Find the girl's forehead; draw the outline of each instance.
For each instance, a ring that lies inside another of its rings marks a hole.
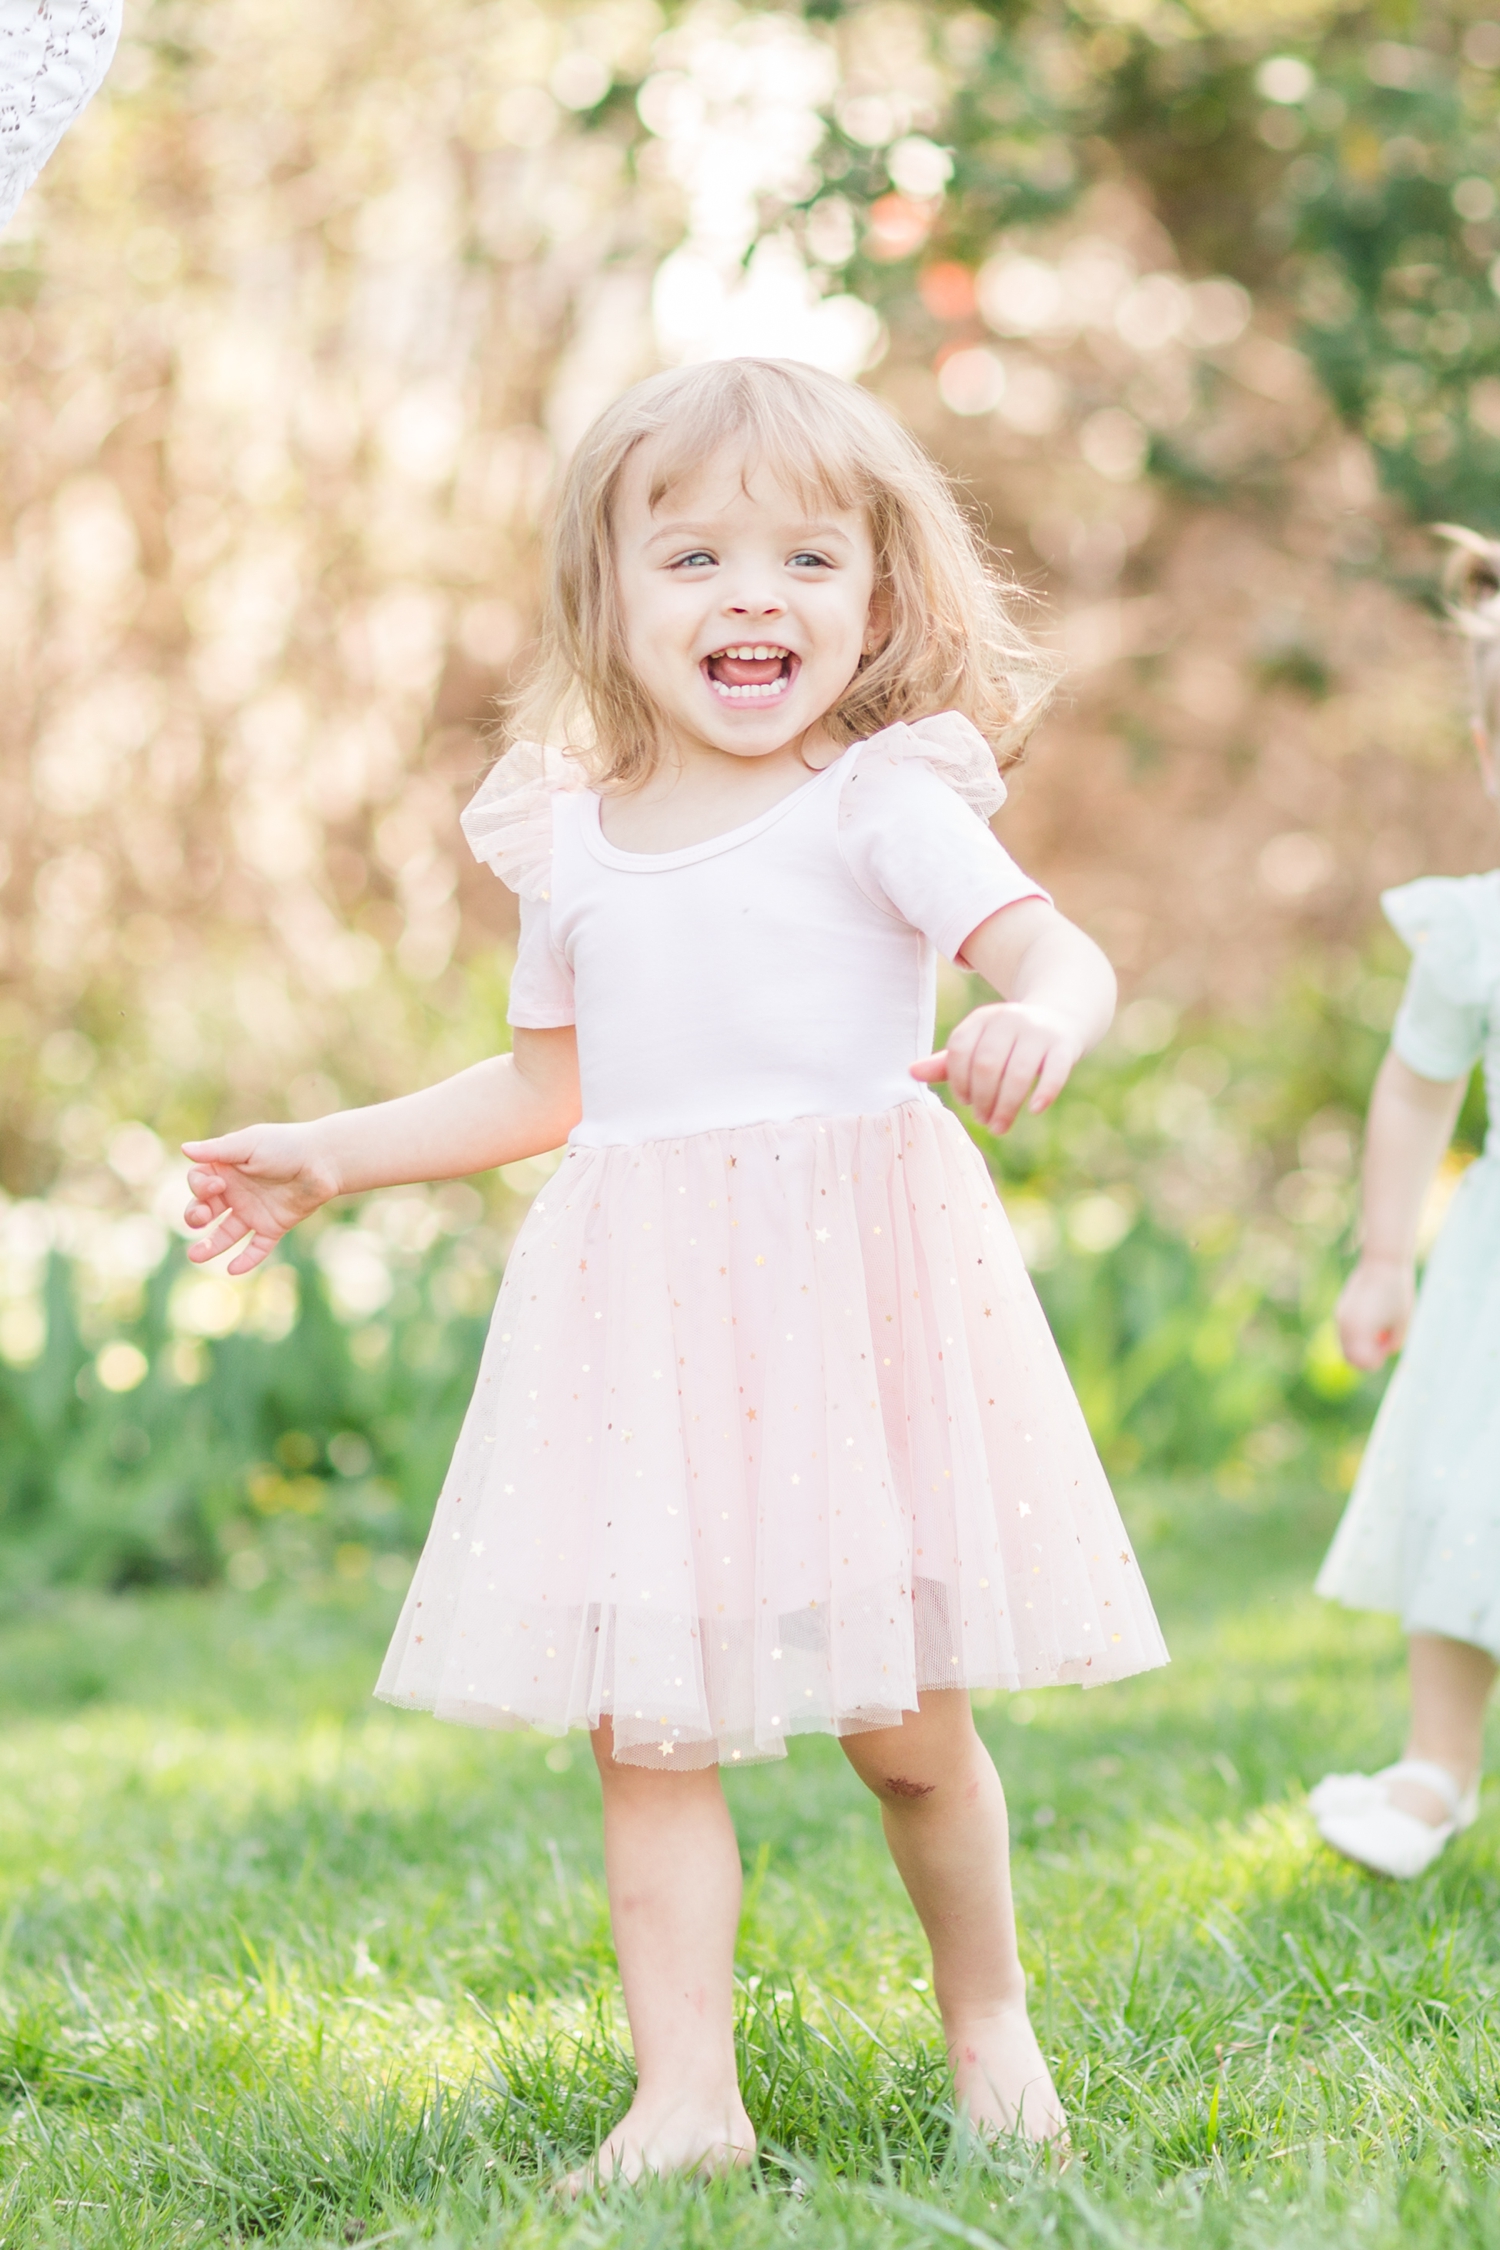
[[[702,516],[763,509],[782,518],[844,516],[863,521],[866,510],[837,489],[836,482],[798,464],[770,459],[765,448],[749,435],[731,435],[705,453],[682,445],[668,430],[643,439],[628,456],[620,482],[619,501],[624,512],[656,518],[664,514]]]

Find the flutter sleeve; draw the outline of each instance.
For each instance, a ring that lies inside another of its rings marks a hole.
[[[1395,1052],[1417,1075],[1437,1082],[1466,1076],[1480,1057],[1500,995],[1500,874],[1459,878],[1424,878],[1384,893],[1380,902],[1389,922],[1413,953],[1413,962],[1391,1037]]]
[[[842,790],[839,838],[850,874],[872,901],[924,933],[949,959],[957,959],[967,938],[993,914],[1027,896],[1048,900],[1049,894],[1016,865],[987,826],[1007,794],[988,743],[961,714],[951,713],[884,730],[864,743]]]
[[[497,762],[461,816],[461,827],[475,857],[520,896],[521,928],[509,999],[508,1020],[516,1028],[558,1028],[575,1022],[573,971],[554,939],[550,897],[555,799],[585,786],[585,777],[575,761],[564,752],[535,743],[519,743]]]

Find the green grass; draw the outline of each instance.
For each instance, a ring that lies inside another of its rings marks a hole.
[[[1064,2176],[955,2143],[920,1938],[880,1843],[877,1815],[830,1742],[799,1742],[786,1765],[737,1775],[730,1786],[748,1872],[740,2000],[745,2081],[766,2151],[757,2176],[700,2188],[670,2183],[559,2207],[544,2183],[618,2111],[630,2080],[602,1890],[595,1787],[585,1745],[482,1735],[373,1709],[367,1692],[397,1597],[365,1587],[50,1596],[0,1633],[0,2245],[505,2244],[1027,2246],[1500,2244],[1496,1988],[1500,1981],[1500,1825],[1487,1817],[1421,1883],[1399,1889],[1363,1878],[1317,1847],[1301,1792],[1325,1767],[1393,1753],[1403,1709],[1399,1642],[1392,1627],[1326,1610],[1306,1589],[1335,1502],[1294,1493],[1259,1513],[1187,1487],[1140,1496],[1133,1512],[1177,1655],[1172,1670],[1117,1689],[990,1699],[981,1716],[1013,1802],[1017,1880],[1037,2014],[1073,2116],[1080,2161]]]

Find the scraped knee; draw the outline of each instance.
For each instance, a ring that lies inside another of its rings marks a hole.
[[[883,1793],[897,1798],[911,1800],[924,1798],[934,1793],[936,1785],[923,1783],[901,1776],[887,1776],[881,1785]]]

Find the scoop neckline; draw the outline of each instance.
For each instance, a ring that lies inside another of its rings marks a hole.
[[[833,774],[837,773],[861,745],[857,743],[849,745],[838,757],[754,818],[712,837],[668,852],[648,853],[627,851],[611,842],[602,831],[600,792],[591,790],[580,793],[587,812],[582,832],[591,854],[609,865],[629,871],[657,871],[690,864],[722,853],[754,839],[818,789]]]

